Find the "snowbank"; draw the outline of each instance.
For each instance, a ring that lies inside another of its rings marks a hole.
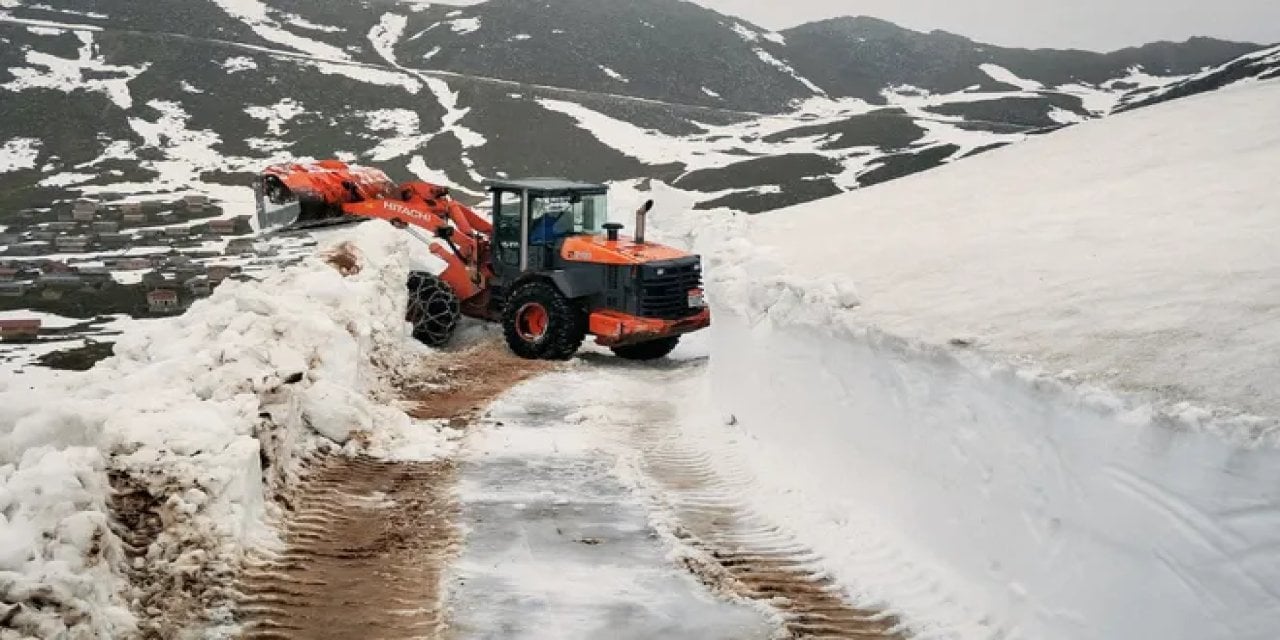
[[[1259,639],[1280,634],[1280,452],[1274,435],[1280,400],[1273,387],[1280,370],[1280,308],[1273,305],[1280,277],[1274,246],[1280,211],[1273,193],[1280,132],[1256,126],[1280,117],[1280,82],[1248,85],[1094,122],[916,176],[749,220],[726,216],[679,223],[708,258],[709,298],[714,308],[710,376],[715,404],[753,442],[757,469],[770,489],[756,498],[790,519],[850,589],[890,602],[931,637],[1069,639],[1082,638]],[[879,557],[901,558],[909,573],[866,577],[868,540]]]
[[[82,375],[57,380],[38,390],[0,390],[0,602],[21,604],[11,626],[41,637],[54,637],[65,628],[119,638],[138,625],[128,610],[146,610],[148,626],[185,599],[216,609],[230,602],[225,583],[245,546],[273,542],[264,520],[273,507],[266,498],[289,478],[301,456],[318,448],[345,446],[387,452],[402,448],[428,455],[441,444],[433,430],[417,430],[408,416],[386,403],[391,376],[410,375],[421,354],[405,335],[403,284],[417,250],[411,238],[388,225],[368,224],[332,235],[328,246],[357,254],[362,270],[345,278],[320,254],[258,282],[227,282],[180,317],[139,326],[118,339],[114,356]]]

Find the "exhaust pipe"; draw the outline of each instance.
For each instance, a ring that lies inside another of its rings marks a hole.
[[[652,199],[645,201],[645,204],[636,211],[636,230],[634,240],[636,244],[644,244],[645,240],[645,222],[647,213],[652,209],[654,202]]]

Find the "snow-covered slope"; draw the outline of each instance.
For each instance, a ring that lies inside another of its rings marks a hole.
[[[1280,286],[1280,265],[1274,253],[1280,219],[1273,178],[1280,169],[1280,129],[1256,126],[1280,119],[1280,83],[1271,82],[1191,99],[1148,112],[1136,112],[1032,141],[1018,148],[855,194],[792,208],[763,217],[753,231],[757,241],[803,236],[805,229],[824,229],[823,241],[776,247],[776,259],[798,275],[847,274],[864,297],[858,316],[898,335],[944,344],[953,338],[976,342],[978,348],[1029,356],[1050,372],[1073,370],[1077,376],[1123,390],[1280,417],[1280,398],[1266,381],[1280,378],[1280,310],[1268,303]]]
[[[24,377],[0,378],[0,616],[8,627],[35,637],[130,637],[139,625],[162,638],[176,630],[229,620],[168,620],[156,612],[196,614],[205,609],[224,613],[234,594],[227,591],[228,578],[247,545],[272,543],[264,518],[275,508],[270,499],[296,470],[302,456],[321,447],[363,446],[407,456],[430,456],[444,440],[434,429],[421,429],[391,404],[390,376],[409,375],[420,360],[404,328],[404,282],[414,256],[406,236],[386,225],[364,225],[335,234],[325,242],[326,250],[351,241],[360,272],[344,277],[319,254],[259,282],[226,284],[180,317],[139,325],[117,341],[114,355],[86,373],[58,378],[31,389]]]
[[[940,637],[1066,640],[1079,638],[1268,639],[1280,629],[1280,400],[1273,383],[1280,375],[1280,263],[1274,258],[1280,211],[1274,196],[1280,133],[1257,123],[1280,120],[1280,81],[1249,83],[1075,127],[962,163],[866,190],[747,219],[722,216],[687,222],[708,257],[709,294],[713,307],[711,381],[718,410],[746,439],[776,504],[794,505],[791,520],[846,585],[902,608],[906,619]],[[912,571],[888,580],[864,579],[877,558],[907,559]],[[865,557],[865,542],[888,540],[888,547]]]

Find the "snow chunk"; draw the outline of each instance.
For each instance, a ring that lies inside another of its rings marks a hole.
[[[193,85],[188,82],[184,80],[180,82],[180,89],[186,93],[195,94],[201,94],[205,93],[204,91],[199,89]]]
[[[228,57],[220,66],[230,74],[242,71],[257,70],[258,66],[255,60],[246,56]]]
[[[300,104],[291,98],[286,98],[269,107],[259,106],[252,106],[245,109],[246,113],[253,118],[266,121],[269,133],[275,136],[281,136],[285,133],[283,127],[290,120],[307,112]]]
[[[721,98],[720,94],[704,86],[705,87],[701,87],[701,91],[705,94],[711,97],[717,98]]]
[[[629,83],[629,80],[621,74],[606,66],[602,65],[598,65],[598,68],[611,78],[624,83]]]
[[[25,169],[35,168],[39,152],[40,140],[32,138],[14,138],[0,145],[0,174]]]
[[[469,34],[479,30],[481,26],[480,18],[476,17],[470,18],[459,18],[448,22],[451,26],[452,31],[458,34],[463,35]]]
[[[986,63],[979,66],[983,72],[994,80],[1001,83],[1017,87],[1025,91],[1036,91],[1043,90],[1044,86],[1037,81],[1024,79],[1018,76],[1012,72],[998,65]]]

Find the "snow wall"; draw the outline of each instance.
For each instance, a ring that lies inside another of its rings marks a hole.
[[[714,310],[709,386],[716,410],[754,443],[755,463],[780,508],[800,537],[826,558],[845,587],[862,600],[887,602],[926,637],[1066,640],[1128,638],[1264,640],[1280,637],[1280,455],[1273,438],[1249,437],[1235,424],[1217,424],[1213,413],[1182,405],[1178,414],[1065,377],[1057,378],[959,344],[902,339],[867,322],[850,283],[858,274],[809,278],[780,267],[769,249],[746,240],[751,223],[742,216],[710,215],[668,226],[672,239],[686,238],[707,260],[709,298]],[[888,565],[903,567],[900,576],[867,575]]]
[[[992,616],[989,633],[976,627],[955,635],[976,637],[1063,638],[1272,639],[1280,628],[1280,516],[1280,450],[1239,448],[1214,434],[1177,429],[1112,409],[1107,398],[1076,394],[1007,369],[985,367],[944,350],[909,344],[872,330],[788,320],[721,305],[712,332],[711,378],[716,402],[773,458],[771,479],[785,482],[801,502],[821,504],[822,518],[875,523],[875,527],[918,564],[932,567],[941,590]],[[920,584],[875,594],[902,608],[906,618],[928,624],[940,612],[912,609]],[[840,539],[822,545],[839,555]]]

